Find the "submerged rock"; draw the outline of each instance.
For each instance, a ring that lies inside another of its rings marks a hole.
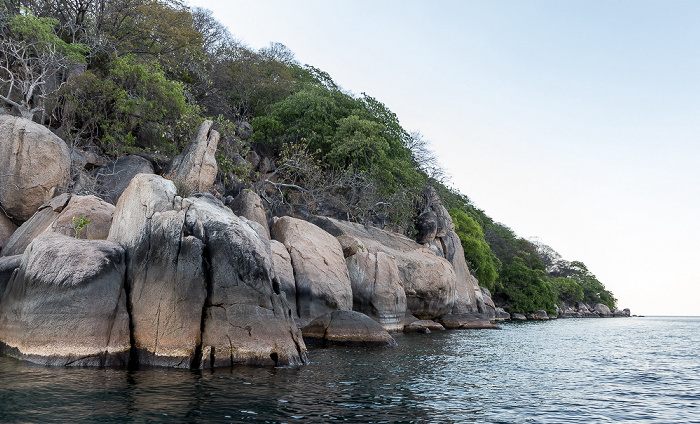
[[[21,264],[10,280],[0,305],[0,346],[4,353],[39,364],[67,366],[126,366],[130,349],[129,325],[124,284],[125,267],[124,249],[116,243],[105,241],[85,241],[57,234],[48,233],[40,236],[31,243],[22,257]]]
[[[306,343],[313,345],[329,346],[330,345],[363,346],[392,347],[397,346],[396,342],[386,330],[375,321],[363,314],[355,311],[334,311],[317,318],[301,329]]]
[[[499,327],[491,322],[491,321],[476,314],[449,314],[439,318],[438,322],[443,325],[447,329],[499,329]]]

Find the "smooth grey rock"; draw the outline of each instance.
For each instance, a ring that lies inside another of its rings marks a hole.
[[[119,198],[129,185],[132,179],[138,174],[154,174],[154,169],[152,163],[143,157],[137,156],[126,156],[103,166],[96,170],[95,177],[100,196],[110,203],[116,205]]]
[[[499,327],[491,322],[491,321],[475,314],[449,314],[439,318],[438,322],[443,325],[444,328],[449,329],[499,329]]]
[[[404,332],[407,333],[417,332],[420,333],[430,333],[433,331],[442,331],[446,329],[439,323],[429,320],[417,320],[408,325],[404,326]]]
[[[452,265],[456,275],[455,298],[453,308],[451,312],[454,314],[475,313],[484,313],[485,310],[483,297],[479,288],[477,279],[472,276],[467,265],[462,244],[457,234],[451,230],[447,230],[445,237],[441,239],[445,247],[445,257]]]
[[[498,321],[502,321],[511,319],[511,315],[502,308],[498,307],[496,309],[496,314],[495,319]]]
[[[286,299],[295,320],[299,318],[296,302],[296,286],[294,272],[290,254],[281,242],[271,239],[270,243],[272,259],[275,275],[280,291],[286,295]]]
[[[184,148],[182,153],[174,158],[169,171],[169,175],[173,178],[179,178],[192,183],[196,191],[205,191],[210,189],[215,181],[218,170],[215,155],[220,136],[218,132],[212,129],[213,121],[205,120],[200,126],[197,132],[189,143]]]
[[[105,241],[86,241],[48,232],[36,238],[28,247],[22,257],[21,265],[10,280],[0,305],[0,341],[4,352],[15,357],[40,364],[66,366],[126,366],[130,349],[129,326],[124,285],[125,265],[123,248],[116,243]]]
[[[396,347],[397,343],[385,329],[375,321],[363,314],[355,311],[333,311],[315,319],[309,324],[301,329],[305,342],[310,345],[318,345],[325,346],[334,345],[357,346]]]
[[[347,258],[346,262],[352,284],[353,302],[353,310],[366,314],[378,322],[388,331],[401,331],[404,326],[404,319],[406,311],[406,295],[402,284],[400,280],[398,267],[394,258],[382,252],[373,253],[362,251]]]
[[[337,236],[343,234],[349,235],[359,240],[367,252],[374,253],[382,252],[394,258],[398,266],[400,280],[403,284],[407,300],[407,311],[422,319],[432,319],[450,312],[454,306],[456,278],[455,272],[452,266],[446,259],[438,257],[429,249],[402,235],[363,225],[322,217],[316,217],[313,222],[332,234]]]
[[[341,246],[337,239],[313,224],[294,218],[286,216],[277,220],[274,224],[272,234],[274,239],[282,242],[290,254],[296,283],[297,310],[301,319],[313,319],[324,314],[337,310],[351,310],[353,303],[352,287]]]
[[[514,313],[512,314],[511,315],[511,320],[522,321],[528,320],[527,319],[527,317],[523,314],[518,313]]]
[[[296,365],[306,363],[306,349],[286,301],[273,287],[273,269],[269,242],[260,232],[259,225],[238,216],[210,195],[183,199],[176,196],[173,182],[154,175],[141,174],[136,176],[119,200],[109,238],[119,242],[126,247],[134,341],[140,364],[190,368],[203,368],[244,364],[275,365]]]
[[[243,189],[234,199],[231,205],[231,208],[236,215],[241,216],[258,223],[262,226],[268,239],[270,238],[270,233],[263,204],[261,198],[256,193],[249,189]]]
[[[70,152],[66,144],[46,127],[26,119],[7,115],[0,115],[0,205],[16,225],[29,219],[39,207],[51,199],[62,188],[67,188],[70,181]]]
[[[595,305],[593,312],[599,313],[598,314],[602,317],[612,317],[613,315],[609,308],[606,305],[599,303]]]

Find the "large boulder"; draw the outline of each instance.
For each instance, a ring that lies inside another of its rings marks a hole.
[[[398,267],[394,258],[383,252],[371,253],[363,250],[345,259],[352,283],[353,305],[353,310],[364,313],[378,322],[388,331],[401,331],[404,326],[404,318],[406,311],[406,295],[402,284],[400,280]]]
[[[70,168],[71,164],[70,151],[64,142],[45,127],[26,119],[0,114],[0,205],[7,215],[17,224],[27,221],[40,206],[52,198],[60,188],[68,187],[70,179]]]
[[[479,308],[479,300],[482,298],[476,278],[471,275],[466,261],[463,248],[458,235],[453,230],[445,230],[445,236],[441,239],[444,246],[445,257],[452,265],[454,269],[456,277],[456,288],[454,304],[451,312],[454,314],[461,314],[482,312]]]
[[[404,333],[430,333],[433,331],[442,331],[446,329],[439,323],[431,320],[416,320],[409,324],[404,327]]]
[[[134,345],[139,364],[191,368],[225,366],[236,364],[291,365],[306,363],[305,346],[285,299],[273,287],[273,272],[269,241],[260,235],[251,221],[236,216],[233,212],[211,196],[183,199],[177,196],[173,182],[154,175],[141,174],[136,176],[119,200],[109,238],[120,243],[127,249],[127,283],[129,288]]]
[[[31,241],[41,234],[48,232],[54,232],[77,238],[95,240],[105,240],[108,236],[115,207],[99,198],[91,195],[85,196],[63,194],[42,205],[32,217],[18,228],[6,243],[6,247],[0,254],[4,256],[22,254]]]
[[[272,233],[274,239],[284,244],[285,248],[289,251],[294,272],[296,288],[296,307],[300,318],[310,320],[327,313],[338,310],[351,310],[353,305],[352,285],[340,243],[334,237],[312,223],[286,216],[277,220],[273,226]]]
[[[352,236],[359,240],[366,251],[375,254],[382,252],[393,258],[396,262],[399,270],[399,278],[403,285],[407,301],[407,311],[421,319],[433,319],[451,312],[455,301],[456,279],[455,272],[450,262],[443,258],[437,256],[429,249],[402,235],[386,231],[373,227],[318,216],[313,222],[332,234],[337,236],[344,234]]]
[[[154,169],[152,163],[148,160],[139,156],[126,156],[103,166],[95,171],[95,177],[98,193],[108,202],[112,204],[116,204],[119,198],[129,185],[132,179],[138,174],[144,173],[149,174],[154,174]]]
[[[438,322],[443,325],[447,329],[500,329],[497,325],[493,324],[490,320],[484,318],[478,314],[449,314],[440,318]]]
[[[611,317],[614,315],[611,311],[608,306],[604,305],[604,304],[599,303],[595,305],[593,312],[599,313],[598,314],[602,317]]]
[[[7,241],[12,235],[18,227],[3,213],[0,208],[0,253],[4,246]]]
[[[174,158],[169,171],[169,175],[173,178],[181,179],[193,184],[195,190],[205,191],[212,187],[218,171],[215,155],[220,136],[218,132],[212,129],[213,122],[209,120],[205,120],[200,126],[196,134],[185,147],[182,153]]]
[[[249,189],[243,189],[234,199],[230,207],[236,215],[241,216],[258,223],[263,227],[268,239],[270,238],[270,234],[265,211],[261,198],[253,191]]]
[[[48,233],[37,238],[29,246],[22,257],[21,265],[11,279],[0,304],[0,345],[5,353],[22,359],[41,364],[67,366],[123,366],[127,364],[130,350],[129,321],[124,283],[125,268],[124,249],[116,243],[104,241],[85,241],[57,234]]]
[[[306,343],[313,345],[330,346],[328,345],[361,346],[393,347],[398,345],[386,330],[375,321],[363,314],[355,311],[336,311],[322,315],[301,329]]]

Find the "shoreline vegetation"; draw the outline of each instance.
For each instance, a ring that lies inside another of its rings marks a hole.
[[[190,8],[177,0],[100,1],[39,3],[20,0],[0,3],[0,257],[0,350],[11,356],[48,365],[203,368],[240,364],[295,365],[307,363],[306,345],[394,345],[390,332],[428,332],[441,329],[496,328],[499,320],[631,316],[582,261],[566,261],[554,249],[538,241],[525,240],[475,206],[468,197],[451,186],[428,142],[419,132],[408,133],[384,103],[366,94],[354,95],[338,86],[326,72],[295,60],[293,52],[278,42],[256,51],[236,40],[207,9]]]

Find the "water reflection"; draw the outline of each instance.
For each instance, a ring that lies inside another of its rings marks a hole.
[[[169,422],[206,423],[380,422],[415,423],[439,422],[570,423],[609,422],[643,422],[647,423],[700,422],[700,364],[695,359],[700,343],[700,320],[647,320],[574,320],[543,323],[517,323],[504,325],[502,331],[454,331],[396,336],[399,349],[326,349],[310,351],[311,365],[298,368],[265,368],[239,367],[202,372],[156,369],[135,371],[35,367],[9,358],[0,358],[0,423],[136,423]]]

